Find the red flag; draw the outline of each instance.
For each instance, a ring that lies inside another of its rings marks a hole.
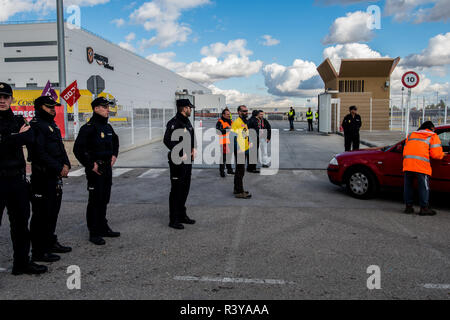
[[[75,81],[67,87],[61,94],[61,97],[71,106],[73,106],[78,100],[81,96],[77,86],[77,81]]]

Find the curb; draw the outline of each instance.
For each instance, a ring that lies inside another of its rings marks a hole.
[[[376,147],[380,147],[379,146],[366,140],[360,140],[360,143],[368,147],[372,148]],[[344,137],[344,134],[340,132],[337,132],[334,134]]]

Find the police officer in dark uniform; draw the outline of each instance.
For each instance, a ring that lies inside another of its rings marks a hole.
[[[14,275],[29,274],[39,274],[47,272],[47,267],[38,265],[29,260],[30,242],[30,233],[28,227],[28,223],[30,215],[30,191],[26,177],[26,165],[23,153],[23,146],[32,144],[34,137],[33,132],[22,116],[15,116],[10,107],[12,100],[12,89],[7,83],[0,83],[0,222],[4,209],[6,208],[9,216],[14,254],[14,259],[12,273]]]
[[[116,162],[119,150],[119,139],[112,127],[108,122],[109,108],[113,103],[102,97],[95,99],[92,103],[93,115],[89,122],[81,127],[79,134],[75,142],[74,149],[74,153],[79,162],[85,167],[88,185],[89,197],[87,209],[87,224],[90,234],[90,241],[96,245],[105,245],[104,237],[120,237],[120,233],[112,231],[107,222],[106,216],[107,210],[107,206],[110,200],[112,181],[112,168]]]
[[[170,220],[169,227],[180,230],[184,229],[183,224],[195,224],[195,220],[190,219],[187,215],[186,203],[190,188],[192,169],[192,163],[196,155],[196,149],[194,129],[189,119],[191,113],[191,109],[195,108],[188,99],[182,99],[176,101],[177,109],[177,113],[175,117],[170,120],[167,124],[164,140],[164,144],[170,151],[168,155],[170,171],[171,189],[169,200]],[[172,137],[177,140],[172,142]]]
[[[62,139],[61,132],[54,120],[56,113],[55,107],[61,105],[48,96],[41,96],[35,100],[35,117],[30,123],[34,133],[35,141],[29,149],[29,159],[32,163],[32,173],[31,177],[32,195],[32,216],[30,226],[32,249],[32,261],[53,262],[57,261],[61,258],[53,253],[68,253],[73,249],[61,245],[58,241],[55,232],[62,199],[62,179],[67,177],[71,166]]]
[[[351,151],[353,145],[353,150],[359,150],[360,140],[360,134],[359,132],[362,125],[361,117],[357,112],[357,107],[352,105],[349,109],[350,113],[345,117],[343,121],[342,126],[344,130],[345,144],[345,151]]]

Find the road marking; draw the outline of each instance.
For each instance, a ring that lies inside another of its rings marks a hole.
[[[237,225],[236,230],[231,246],[231,251],[228,258],[225,271],[227,275],[231,276],[234,274],[236,267],[236,263],[237,257],[239,253],[239,248],[241,241],[245,223],[247,216],[247,211],[246,207],[242,207],[240,211],[239,218]]]
[[[0,267],[0,273],[7,272],[7,269],[3,268]]]
[[[302,132],[306,130],[304,129],[296,129],[296,131]]]
[[[120,168],[118,169],[114,169],[113,172],[113,177],[118,177],[124,174],[133,170],[134,169],[126,168]]]
[[[68,176],[71,177],[79,177],[84,175],[85,173],[85,169],[83,169],[85,168],[81,169],[71,172],[69,172]]]
[[[168,171],[168,169],[150,169],[138,177],[139,178],[145,178],[149,179],[156,178],[160,176]]]
[[[278,285],[285,285],[287,284],[292,285],[296,283],[283,280],[269,279],[252,279],[240,278],[222,277],[224,278],[216,277],[206,277],[184,276],[176,276],[173,280],[184,281],[191,281],[210,282],[233,283],[253,284]]]
[[[304,170],[293,170],[294,175],[300,177],[301,179],[310,180],[308,181],[314,180],[318,180],[318,177],[313,174],[313,172]]]
[[[427,289],[436,289],[445,290],[450,289],[450,284],[424,284],[423,287]]]

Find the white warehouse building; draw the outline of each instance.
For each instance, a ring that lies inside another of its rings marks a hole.
[[[188,97],[195,104],[197,99],[202,105],[206,104],[211,108],[222,109],[226,102],[225,97],[212,95],[209,89],[129,51],[84,29],[70,28],[66,23],[65,30],[66,73],[66,86],[76,80],[82,96],[78,107],[83,119],[90,116],[90,103],[93,97],[87,90],[87,79],[96,74],[105,80],[104,95],[115,98],[117,106],[111,119],[122,134],[125,145],[143,144],[149,141],[162,136],[164,125],[176,112],[175,102],[178,97]],[[17,106],[31,105],[32,101],[45,86],[49,80],[55,88],[59,89],[57,31],[56,23],[0,24],[0,81],[12,84]],[[69,107],[69,120],[74,119],[70,115],[73,109]],[[68,132],[72,131],[69,124]]]

